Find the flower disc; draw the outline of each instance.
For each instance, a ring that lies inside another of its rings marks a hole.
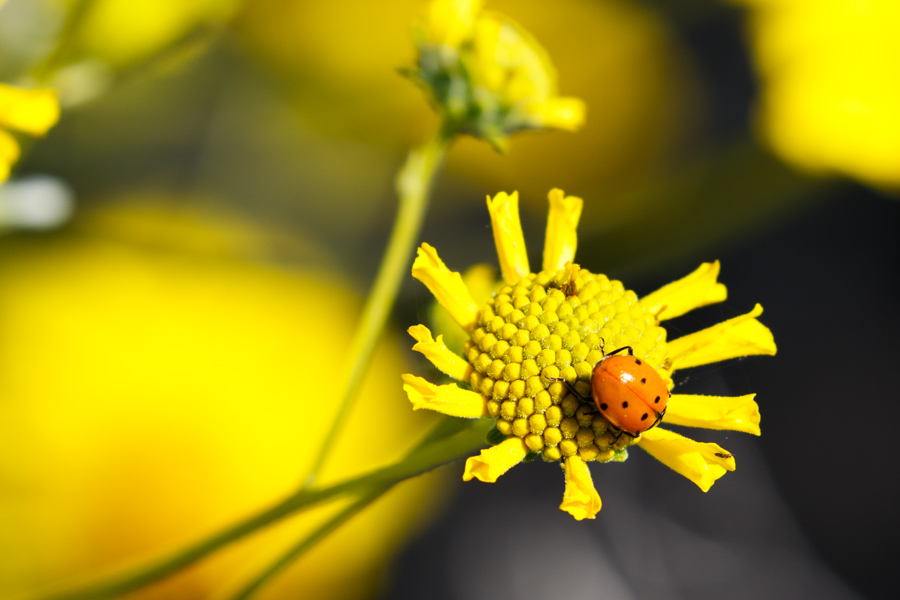
[[[541,454],[545,461],[557,461],[576,454],[585,460],[607,461],[624,458],[624,448],[641,439],[620,435],[597,410],[591,398],[590,383],[593,367],[607,352],[626,346],[658,371],[671,387],[670,375],[662,367],[666,358],[666,332],[658,323],[656,316],[639,303],[633,291],[625,290],[621,283],[571,264],[563,269],[529,274],[514,285],[505,286],[479,310],[476,323],[465,349],[467,358],[474,369],[470,379],[472,389],[486,397],[488,413],[497,420],[497,429],[502,435],[522,438],[530,451]]]

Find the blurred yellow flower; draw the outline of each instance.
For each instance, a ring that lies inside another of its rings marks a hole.
[[[719,263],[706,263],[691,274],[641,299],[620,283],[572,264],[577,244],[576,230],[583,202],[556,189],[550,192],[550,210],[541,272],[534,273],[530,268],[518,213],[518,194],[498,194],[488,202],[503,280],[495,294],[485,303],[477,304],[457,273],[448,270],[432,247],[423,243],[413,267],[413,276],[422,281],[470,338],[463,349],[467,362],[454,354],[422,324],[408,330],[418,343],[412,348],[427,357],[438,369],[471,389],[463,389],[455,384],[435,385],[410,373],[403,376],[404,388],[415,410],[426,409],[455,417],[478,418],[488,415],[497,422],[490,448],[467,460],[463,479],[492,482],[528,456],[563,464],[567,488],[560,508],[578,519],[593,518],[602,506],[586,463],[626,460],[628,446],[635,444],[706,491],[726,472],[735,469],[734,456],[714,443],[700,443],[654,426],[629,432],[614,426],[591,400],[593,367],[615,348],[631,347],[634,356],[656,370],[670,390],[674,370],[718,362],[733,357],[776,353],[771,332],[756,319],[762,311],[758,304],[751,312],[667,343],[660,321],[681,315],[695,308],[724,300],[728,292],[717,280]],[[672,395],[657,420],[703,428],[742,431],[759,435],[759,412],[752,396],[735,397]]]
[[[67,231],[43,238],[4,238],[0,250],[0,542],[0,598],[18,597],[177,548],[257,510],[296,489],[323,436],[335,406],[329,397],[348,340],[360,302],[334,275],[276,267],[246,258],[260,255],[264,238],[246,227],[195,217],[180,206],[173,211],[150,207],[105,212],[74,223]],[[434,503],[432,479],[404,483],[323,542],[261,594],[259,598],[363,598],[372,593],[389,550]],[[356,408],[322,474],[323,483],[340,480],[401,458],[427,423],[412,414],[394,382],[404,363],[392,338],[379,347]],[[171,579],[132,596],[144,599],[208,598],[236,588],[345,503],[336,502],[281,523]]]
[[[498,155],[490,146],[472,138],[462,138],[448,157],[447,169],[450,179],[489,189],[519,188],[525,210],[543,211],[548,177],[562,178],[563,187],[603,198],[604,219],[594,218],[589,205],[582,228],[615,227],[624,222],[636,222],[658,210],[658,204],[637,204],[608,191],[636,178],[644,180],[652,165],[670,152],[681,134],[704,114],[696,80],[677,39],[656,14],[641,3],[612,0],[561,0],[551,6],[539,0],[491,0],[486,7],[509,15],[536,38],[552,57],[562,91],[585,101],[591,115],[577,134],[518,135],[506,154]],[[409,23],[425,14],[429,4],[423,0],[387,0],[378,3],[350,0],[299,3],[292,0],[255,0],[247,4],[234,23],[244,49],[280,80],[278,91],[288,98],[304,123],[320,135],[343,141],[354,140],[370,153],[343,153],[340,171],[371,173],[378,163],[373,158],[403,152],[434,129],[433,111],[422,101],[421,91],[400,81],[395,69],[415,61],[408,39]],[[346,201],[369,204],[364,194]]]
[[[762,89],[759,104],[759,123],[762,133],[777,153],[801,168],[816,172],[834,172],[850,176],[874,185],[896,188],[900,185],[900,80],[897,67],[900,54],[900,3],[893,0],[731,0],[749,7],[749,31],[756,67],[762,80]]]
[[[450,122],[453,129],[481,137],[499,146],[509,134],[525,129],[558,129],[575,130],[584,123],[585,105],[580,99],[557,96],[556,73],[545,52],[529,33],[504,16],[483,11],[480,0],[434,0],[430,6],[427,21],[413,32],[418,46],[418,62],[410,76],[429,93],[436,106]]]
[[[220,23],[231,17],[242,4],[239,0],[161,0],[145,1],[123,0],[93,0],[85,5],[79,0],[61,0],[68,10],[86,10],[76,30],[72,33],[77,54],[76,59],[87,58],[98,59],[115,68],[124,68],[145,59],[186,35],[199,26]]]
[[[44,88],[24,89],[0,83],[0,183],[9,177],[11,166],[18,160],[20,153],[19,145],[15,138],[6,129],[17,130],[38,137],[43,136],[59,119],[59,107],[54,90]]]

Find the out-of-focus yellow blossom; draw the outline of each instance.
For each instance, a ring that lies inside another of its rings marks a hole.
[[[552,58],[564,93],[584,100],[592,114],[578,134],[520,135],[502,157],[479,140],[463,138],[448,158],[447,169],[455,178],[469,179],[488,189],[518,188],[525,204],[533,201],[539,211],[550,172],[568,189],[591,190],[646,173],[648,166],[669,150],[699,104],[693,93],[697,88],[682,51],[661,20],[637,3],[614,0],[559,0],[550,11],[546,2],[535,0],[491,0],[486,7],[510,16],[537,39]],[[336,0],[325,3],[298,3],[291,0],[255,0],[247,5],[235,22],[246,48],[269,69],[275,71],[302,119],[316,130],[343,139],[359,140],[371,148],[389,147],[399,152],[426,136],[433,127],[433,112],[423,103],[420,91],[398,79],[396,68],[412,63],[408,22],[427,13],[425,0],[387,0],[375,4],[358,0]],[[646,209],[604,198],[606,227]],[[371,158],[344,156],[344,161],[357,161],[351,169],[372,170]]]
[[[360,303],[333,275],[280,268],[245,258],[260,253],[260,236],[244,227],[194,217],[181,206],[173,211],[149,207],[95,215],[47,238],[3,238],[0,254],[0,552],[0,597],[12,598],[171,551],[274,502],[298,487],[333,414],[332,391]],[[371,595],[389,551],[429,505],[434,507],[433,481],[418,480],[403,484],[324,541],[263,592],[259,598],[363,598]],[[362,397],[322,475],[324,482],[340,480],[400,458],[427,424],[410,411],[394,381],[403,364],[394,339],[382,344],[361,390]],[[169,580],[128,597],[144,599],[197,599],[234,589],[345,503],[340,502],[297,516],[257,535]]]
[[[482,11],[482,0],[433,0],[426,22],[414,31],[418,49],[417,65],[410,75],[429,94],[437,108],[451,124],[452,129],[487,139],[499,146],[509,134],[525,129],[558,129],[575,130],[584,123],[585,105],[580,99],[557,96],[556,73],[546,53],[528,32],[503,15]]]
[[[877,186],[900,188],[900,74],[897,67],[900,54],[900,3],[889,0],[731,0],[749,7],[749,29],[756,67],[763,82],[759,104],[759,123],[763,136],[782,157],[802,168],[817,172],[834,172],[854,177]]]
[[[16,162],[20,155],[19,143],[7,129],[17,130],[38,137],[43,136],[59,119],[59,106],[54,91],[44,88],[24,89],[0,83],[0,183],[8,178],[12,164]]]
[[[558,188],[550,192],[550,207],[542,269],[536,274],[530,268],[518,214],[518,194],[499,194],[487,200],[503,279],[492,298],[477,304],[459,276],[447,268],[430,245],[422,244],[412,274],[423,282],[470,337],[464,348],[465,362],[420,324],[409,331],[418,342],[414,347],[443,372],[467,386],[432,384],[409,373],[403,376],[404,388],[415,410],[426,409],[457,417],[478,418],[488,415],[497,421],[491,447],[467,461],[463,479],[492,482],[530,455],[563,465],[567,487],[560,508],[578,519],[593,518],[602,507],[586,462],[625,461],[628,446],[637,445],[706,491],[722,474],[735,468],[734,456],[714,443],[700,443],[654,426],[633,435],[615,428],[596,407],[591,397],[593,367],[615,348],[632,347],[634,356],[654,368],[671,389],[674,370],[717,362],[734,357],[776,353],[771,332],[756,319],[762,309],[758,306],[747,314],[667,343],[660,321],[681,315],[692,309],[724,300],[727,289],[717,281],[719,263],[706,263],[691,274],[641,299],[619,282],[592,273],[572,263],[577,245],[576,229],[583,203],[580,198],[566,197]],[[703,428],[741,431],[759,435],[759,412],[752,396],[735,397],[673,395],[659,418],[666,422]]]
[[[117,69],[129,66],[149,57],[200,26],[223,22],[232,16],[241,6],[241,0],[162,0],[144,1],[122,0],[91,0],[84,9],[78,5],[85,4],[80,0],[58,0],[66,10],[86,10],[72,34],[77,59],[88,58],[98,59]]]

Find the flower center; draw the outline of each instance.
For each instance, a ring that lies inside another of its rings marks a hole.
[[[621,282],[570,265],[563,269],[530,274],[514,285],[506,285],[480,309],[476,325],[465,347],[467,358],[474,368],[470,381],[472,389],[486,396],[489,414],[496,419],[498,431],[505,436],[520,436],[532,452],[541,454],[545,461],[557,461],[576,454],[583,459],[600,461],[625,460],[625,448],[639,440],[614,429],[600,413],[591,398],[591,377],[594,366],[610,351],[631,345],[634,354],[668,377],[661,368],[666,358],[666,333],[655,317],[640,304],[635,293],[624,288]]]

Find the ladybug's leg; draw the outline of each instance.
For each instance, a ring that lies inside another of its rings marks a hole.
[[[623,434],[628,436],[633,439],[635,439],[639,436],[623,430],[620,430],[618,434],[610,443],[610,447],[611,446],[616,444]]]
[[[604,357],[609,356],[611,356],[620,352],[624,350],[628,350],[628,354],[629,356],[633,356],[633,348],[630,346],[626,346],[604,354]]]
[[[589,399],[580,395],[575,389],[573,385],[569,383],[566,379],[562,378],[547,377],[548,380],[553,381],[563,382],[566,386],[570,393],[583,402]]]
[[[658,425],[662,420],[664,416],[667,409],[667,407],[666,406],[661,413],[657,413],[657,417],[653,423],[648,429],[652,428]]]

